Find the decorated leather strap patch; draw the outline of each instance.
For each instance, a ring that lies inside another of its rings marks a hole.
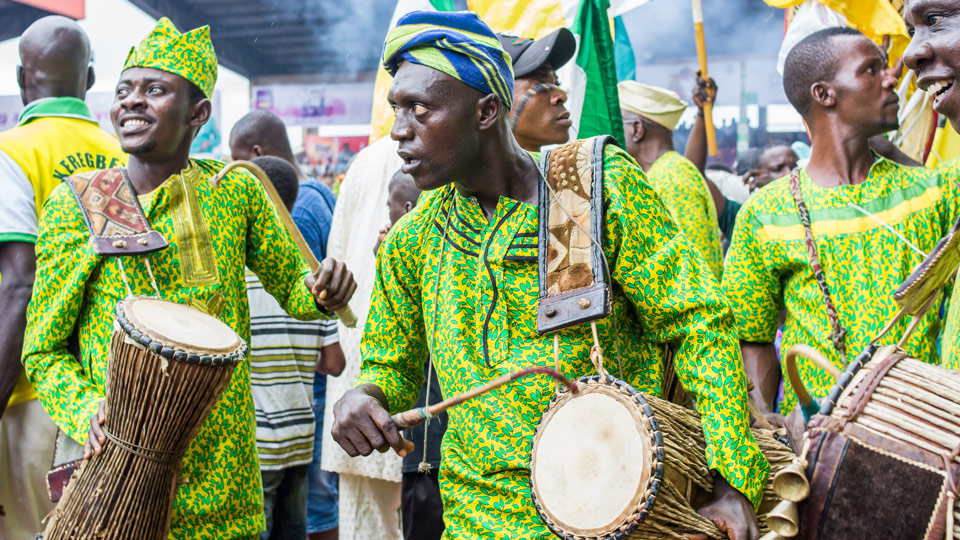
[[[602,240],[603,224],[603,149],[612,139],[608,137],[596,137],[569,143],[544,153],[541,159],[540,167],[543,184],[540,191],[539,262],[540,297],[538,304],[538,330],[541,334],[603,318],[608,314],[608,291],[603,264]]]
[[[152,229],[122,168],[113,168],[69,176],[65,179],[80,206],[86,223],[91,235],[90,242],[94,252],[101,256],[134,255],[144,254],[162,250],[168,246],[167,240],[158,232]]]

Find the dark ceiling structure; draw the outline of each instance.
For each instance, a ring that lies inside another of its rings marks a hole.
[[[0,41],[17,37],[33,22],[42,17],[53,14],[68,14],[76,13],[76,1],[69,2],[69,10],[42,9],[10,0],[0,0]],[[79,4],[79,12],[83,13],[83,3],[82,0]],[[52,6],[56,5],[52,2],[46,2]],[[41,5],[45,2],[35,2]]]
[[[166,16],[182,31],[210,24],[212,39],[221,64],[249,78],[276,76],[345,74],[376,71],[382,45],[396,2],[391,0],[128,0],[134,5],[155,18]]]
[[[397,0],[127,0],[154,18],[169,17],[181,31],[209,24],[220,63],[248,78],[298,76],[317,76],[348,80],[353,74],[375,72],[384,40]],[[708,51],[711,55],[776,54],[783,31],[783,11],[769,7],[761,0],[707,0],[704,4]],[[623,16],[640,64],[658,59],[695,56],[689,1],[655,0]],[[33,20],[51,13],[25,4],[46,5],[51,11],[78,4],[82,13],[84,0],[0,0],[0,40],[17,37]],[[453,0],[454,6],[461,7],[466,0]]]

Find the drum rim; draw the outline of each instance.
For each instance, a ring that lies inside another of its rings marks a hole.
[[[856,375],[864,365],[872,360],[879,347],[877,344],[870,344],[867,348],[862,351],[845,369],[840,378],[834,383],[825,400],[821,403],[819,415],[828,416],[832,413],[834,408],[839,401],[842,395],[850,385]]]
[[[227,355],[201,354],[194,352],[171,347],[151,337],[132,323],[126,315],[124,307],[128,301],[135,299],[142,299],[163,300],[155,297],[137,296],[131,296],[117,302],[115,310],[116,323],[132,341],[153,353],[166,359],[184,363],[205,366],[234,366],[245,358],[247,345],[245,341],[238,336],[239,344],[235,351]]]
[[[586,536],[566,531],[545,512],[538,497],[533,473],[538,435],[545,419],[550,411],[562,399],[567,399],[570,393],[563,387],[551,400],[542,414],[535,433],[530,453],[530,465],[531,497],[538,514],[553,534],[565,540],[626,540],[645,520],[648,514],[652,511],[663,480],[665,465],[665,449],[663,443],[663,436],[653,410],[643,395],[629,384],[608,374],[605,378],[598,375],[585,376],[577,380],[578,384],[597,384],[609,386],[638,402],[642,416],[647,420],[647,425],[653,436],[653,452],[654,460],[650,466],[651,471],[649,483],[644,494],[643,502],[626,519],[615,531],[598,536]]]

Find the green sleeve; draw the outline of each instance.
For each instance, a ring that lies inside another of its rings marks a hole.
[[[749,201],[738,215],[727,257],[723,278],[723,292],[733,308],[740,339],[745,341],[766,343],[774,341],[780,314],[784,305],[782,288],[779,276],[770,263],[774,255],[764,249],[764,244],[759,235],[760,224],[756,218],[753,210],[755,206]]]
[[[660,343],[671,343],[676,347],[675,366],[683,386],[696,401],[707,445],[707,463],[756,505],[761,501],[769,465],[757,446],[749,428],[746,381],[731,312],[722,295],[716,278],[687,238],[679,232],[670,215],[633,160],[620,150],[608,148],[605,158],[605,195],[609,202],[606,216],[607,256],[613,263],[613,278],[630,300],[650,340]]]
[[[86,441],[91,419],[104,396],[103,391],[89,378],[88,371],[68,350],[68,340],[77,324],[84,298],[87,284],[100,261],[88,244],[89,234],[80,209],[70,190],[64,183],[54,190],[44,206],[40,219],[36,248],[37,258],[36,276],[32,297],[27,310],[27,323],[23,351],[23,361],[28,379],[37,391],[41,404],[58,426],[70,437],[81,444]]]
[[[423,249],[421,233],[416,223],[430,221],[420,219],[421,206],[430,205],[422,200],[421,205],[398,222],[387,236],[377,255],[376,279],[371,298],[371,304],[361,343],[362,365],[356,385],[375,384],[385,393],[391,414],[413,407],[424,380],[423,366],[428,357],[428,351],[422,304],[422,290],[420,282]]]
[[[245,182],[247,223],[246,265],[257,275],[267,292],[273,296],[288,314],[300,320],[311,320],[327,316],[319,310],[312,295],[303,283],[303,279],[310,271],[292,238],[285,229],[279,215],[259,181],[250,174],[239,172],[228,174],[228,179],[234,177],[238,182]]]

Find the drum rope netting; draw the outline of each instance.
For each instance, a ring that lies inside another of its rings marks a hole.
[[[683,534],[700,533],[712,540],[724,540],[728,537],[711,520],[698,514],[690,505],[693,492],[712,493],[715,480],[706,460],[706,445],[699,416],[695,411],[662,399],[640,394],[652,410],[651,425],[662,434],[666,473],[657,493],[645,492],[643,499],[655,494],[654,506],[644,518],[639,507],[620,528],[595,538],[615,538],[621,540],[687,540]],[[796,458],[790,446],[775,439],[770,431],[753,429],[753,434],[758,446],[771,466],[764,492],[760,511],[757,516],[761,535],[770,531],[765,522],[766,514],[779,500],[772,488],[772,477]],[[639,395],[628,385],[612,384],[614,379],[608,375],[604,377],[589,377],[579,380],[578,385],[606,385],[634,399]],[[543,512],[538,512],[554,532],[561,529]],[[558,533],[562,538],[575,539],[588,538],[577,535],[567,536]],[[677,474],[683,477],[683,485],[675,485]],[[625,532],[641,519],[643,519],[630,534]]]
[[[106,378],[105,432],[110,440],[99,455],[83,461],[51,516],[44,535],[45,540],[71,539],[76,540],[164,539],[168,528],[174,500],[179,484],[191,482],[189,478],[180,478],[181,461],[185,451],[231,378],[234,365],[226,363],[218,366],[166,360],[131,338],[120,328],[114,334],[110,344]]]

